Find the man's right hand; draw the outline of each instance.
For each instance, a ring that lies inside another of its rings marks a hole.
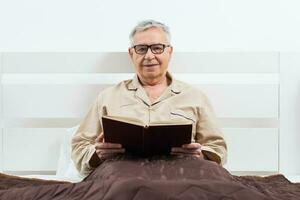
[[[110,158],[116,155],[117,154],[121,154],[125,152],[125,149],[121,147],[123,146],[121,144],[113,143],[108,143],[102,142],[104,137],[103,133],[102,133],[96,138],[95,143],[95,145],[96,153],[100,159],[100,160],[104,160],[108,158]]]

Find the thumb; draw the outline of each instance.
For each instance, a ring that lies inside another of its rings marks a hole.
[[[102,131],[97,137],[95,141],[97,142],[95,143],[103,142],[104,138],[104,135]]]

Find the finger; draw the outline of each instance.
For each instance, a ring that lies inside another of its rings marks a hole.
[[[100,155],[104,154],[108,154],[121,153],[125,153],[125,149],[104,149],[106,150],[100,149],[96,149],[96,153],[99,155],[100,153]]]
[[[96,143],[103,142],[104,136],[103,132],[101,132],[98,136],[95,141]]]
[[[110,153],[108,154],[103,154],[101,155],[101,159],[107,159],[115,157],[121,154],[119,153]]]
[[[175,153],[192,154],[201,154],[201,150],[199,149],[187,149],[179,148],[176,148],[172,149],[172,152]]]
[[[182,157],[187,156],[191,156],[196,158],[200,158],[204,159],[203,154],[198,155],[200,154],[191,154],[181,153],[171,152],[171,155],[176,156]]]
[[[107,149],[118,149],[122,148],[122,145],[121,144],[113,143],[96,143],[95,146],[96,148]]]
[[[180,147],[174,147],[171,149],[171,153],[172,152],[182,151],[184,149]]]
[[[99,136],[100,139],[104,139],[104,133],[102,131]]]
[[[195,155],[195,156],[199,158],[203,158],[204,160],[204,157],[202,153],[201,154]]]
[[[200,151],[201,153],[201,149],[197,148],[196,149],[194,148],[189,149],[189,148],[174,147],[170,150],[176,152],[193,152]]]
[[[197,151],[176,151],[171,153],[178,153],[188,155],[199,155],[201,154]]]
[[[201,144],[197,143],[189,143],[191,144],[186,144],[182,145],[182,148],[191,149],[196,149],[201,148]]]
[[[170,155],[177,156],[184,156],[184,154],[180,153],[171,152]]]

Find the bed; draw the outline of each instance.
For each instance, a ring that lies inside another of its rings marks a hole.
[[[124,79],[131,78],[133,71],[128,56],[125,52],[105,53],[46,53],[1,53],[0,60],[0,66],[2,74],[1,100],[2,108],[2,131],[0,139],[2,146],[0,150],[0,168],[2,180],[11,181],[13,191],[1,195],[20,195],[33,185],[42,185],[32,190],[41,191],[43,187],[54,194],[61,189],[62,195],[74,190],[77,198],[84,197],[77,189],[89,191],[88,184],[103,184],[102,188],[93,188],[109,199],[114,193],[106,193],[107,187],[116,185],[106,180],[117,180],[115,175],[106,177],[105,181],[96,179],[107,173],[114,174],[118,169],[119,163],[131,165],[132,159],[123,158],[109,161],[96,170],[90,177],[86,178],[79,175],[70,159],[70,139],[81,119],[96,96],[101,90]],[[284,194],[291,194],[291,200],[298,192],[298,184],[291,184],[289,180],[299,182],[299,176],[286,174],[280,176],[281,168],[280,154],[279,99],[279,61],[280,56],[278,52],[208,52],[182,53],[178,52],[174,54],[170,70],[176,78],[190,83],[204,91],[212,101],[220,123],[228,143],[229,151],[228,163],[222,168],[200,160],[188,160],[191,166],[198,165],[206,166],[210,178],[199,174],[193,178],[185,177],[192,190],[202,184],[199,179],[214,180],[216,184],[225,180],[237,183],[239,188],[249,188],[251,195],[258,195],[257,199],[262,198]],[[170,179],[178,190],[182,189],[178,180],[174,180],[164,173],[152,179],[158,181],[158,185],[151,185],[149,191],[145,180],[149,181],[152,177],[142,177],[145,172],[141,169],[142,185],[144,189],[137,189],[137,185],[131,184],[140,180],[124,176],[123,184],[130,183],[133,191],[141,191],[143,197],[148,193],[153,194],[151,187],[163,186]],[[227,194],[213,198],[236,198]],[[185,165],[183,172],[196,170]],[[112,189],[123,192],[121,185],[117,185]],[[21,187],[13,186],[18,182]],[[253,141],[254,145],[250,145],[249,141]],[[272,193],[268,195],[268,187]],[[146,162],[140,160],[134,163]],[[184,164],[178,160],[178,165]],[[59,189],[54,193],[54,187]],[[213,188],[211,193],[217,192]],[[5,183],[1,186],[3,191]],[[208,166],[213,166],[213,171]],[[233,175],[245,175],[241,177]]]

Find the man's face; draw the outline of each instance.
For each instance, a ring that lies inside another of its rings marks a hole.
[[[164,78],[166,74],[168,66],[172,53],[172,47],[166,47],[162,54],[156,54],[152,53],[151,49],[149,48],[146,54],[142,55],[136,53],[134,48],[129,48],[129,53],[132,60],[135,66],[136,72],[142,81],[158,81]],[[138,32],[134,35],[133,42],[133,46],[143,44],[147,45],[158,44],[162,44],[169,45],[166,34],[162,29],[158,28],[151,28],[142,32]]]

